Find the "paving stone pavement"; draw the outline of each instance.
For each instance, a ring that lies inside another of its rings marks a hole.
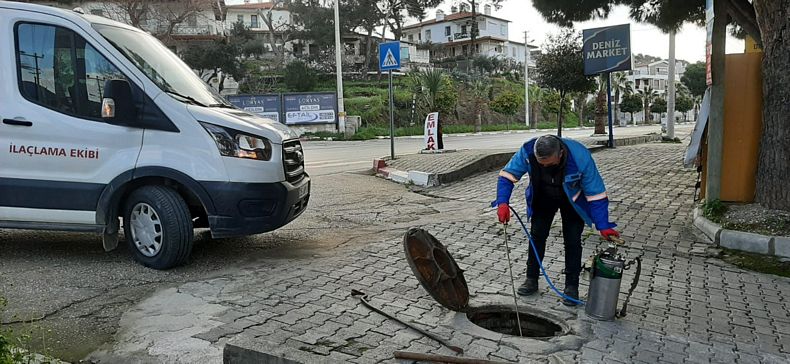
[[[204,340],[219,348],[230,340],[254,339],[309,362],[346,362],[361,363],[394,362],[392,351],[399,350],[454,355],[449,349],[364,307],[350,292],[354,288],[369,294],[372,304],[440,336],[465,349],[467,357],[526,363],[588,362],[627,363],[787,363],[790,359],[790,301],[783,295],[790,291],[790,279],[740,270],[711,256],[716,250],[698,238],[691,224],[694,172],[681,167],[683,145],[658,143],[601,151],[594,156],[608,186],[611,202],[611,215],[628,243],[625,253],[630,257],[644,253],[642,279],[634,294],[627,316],[614,322],[601,322],[588,318],[581,308],[565,308],[542,281],[540,294],[518,300],[523,309],[541,311],[567,324],[568,334],[547,340],[525,339],[493,333],[471,325],[465,315],[444,309],[418,284],[403,255],[402,230],[357,237],[365,244],[344,244],[328,257],[264,261],[234,274],[178,286],[178,293],[196,297],[208,304],[226,308],[212,317],[190,340]],[[470,287],[470,306],[511,305],[512,297],[501,227],[496,223],[495,212],[486,206],[495,197],[495,172],[487,172],[463,181],[422,191],[427,199],[469,203],[479,215],[427,223],[423,220],[413,220],[444,243],[463,270]],[[545,263],[549,275],[562,288],[563,256],[560,229],[556,228],[550,237]],[[514,227],[509,230],[514,273],[522,280],[528,249],[522,233]],[[600,243],[593,230],[585,231],[585,256],[589,256]],[[511,200],[519,211],[524,209],[523,185],[518,186]],[[625,273],[623,288],[631,283],[631,270]],[[586,295],[588,279],[582,278],[581,294]]]

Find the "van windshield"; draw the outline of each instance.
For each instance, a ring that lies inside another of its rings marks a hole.
[[[94,28],[163,91],[167,93],[180,101],[206,106],[230,106],[227,102],[212,88],[204,82],[178,57],[154,37],[146,33],[102,24],[93,24]]]

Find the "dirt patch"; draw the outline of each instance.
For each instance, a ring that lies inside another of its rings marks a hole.
[[[718,254],[718,258],[743,269],[786,277],[790,277],[790,262],[774,256],[769,256],[728,249],[724,249]]]
[[[790,212],[778,210],[773,210],[765,208],[757,204],[728,204],[726,210],[721,217],[721,221],[722,227],[727,229],[752,232],[765,235],[780,236],[790,236]]]

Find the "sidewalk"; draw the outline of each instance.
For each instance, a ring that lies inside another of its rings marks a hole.
[[[408,267],[399,238],[372,243],[351,257],[311,263],[307,272],[300,273],[292,268],[283,276],[267,268],[252,274],[268,278],[267,283],[253,287],[235,287],[234,292],[253,291],[255,296],[278,295],[276,307],[258,306],[243,334],[229,342],[225,352],[261,351],[300,362],[394,362],[392,352],[396,350],[453,355],[448,349],[365,308],[345,291],[355,288],[370,294],[373,304],[465,348],[465,357],[524,363],[787,363],[790,359],[790,302],[784,294],[790,290],[790,279],[741,270],[714,258],[717,249],[699,240],[690,224],[693,205],[693,170],[684,169],[679,162],[684,150],[682,145],[656,143],[599,152],[596,157],[611,196],[611,215],[628,244],[622,251],[629,259],[643,253],[642,278],[630,302],[628,315],[613,322],[600,322],[586,316],[583,308],[565,308],[541,278],[539,295],[519,298],[519,305],[558,318],[571,329],[568,334],[543,341],[502,335],[470,326],[466,315],[443,308],[420,286]],[[501,227],[496,224],[494,211],[486,206],[495,193],[495,172],[490,172],[456,183],[431,189],[430,196],[480,205],[481,215],[474,221],[444,222],[423,226],[447,247],[464,272],[470,291],[470,307],[492,304],[508,306],[513,304]],[[560,228],[554,228],[550,237],[545,262],[548,275],[563,288],[564,255]],[[509,231],[514,274],[520,282],[529,251],[522,232],[514,227]],[[589,229],[584,235],[584,258],[601,245],[595,232]],[[523,184],[518,184],[511,200],[517,210],[524,211]],[[624,273],[620,302],[633,277],[632,269]],[[586,296],[589,279],[582,277],[580,296]],[[284,284],[290,288],[283,293],[276,288]],[[322,297],[303,304],[308,297]],[[273,276],[283,280],[270,282]]]

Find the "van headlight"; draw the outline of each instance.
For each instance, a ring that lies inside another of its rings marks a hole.
[[[220,155],[224,156],[267,161],[271,159],[272,153],[272,147],[270,141],[266,138],[245,133],[237,130],[208,123],[199,122],[214,140],[218,148]]]

